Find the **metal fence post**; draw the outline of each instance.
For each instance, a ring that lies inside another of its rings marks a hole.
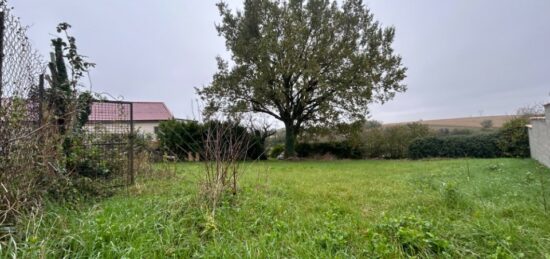
[[[132,186],[135,182],[134,161],[134,129],[133,108],[133,103],[129,103],[130,105],[130,125],[129,146],[129,169],[130,183]]]
[[[44,74],[40,74],[39,78],[38,93],[38,127],[41,127],[43,124],[43,116],[44,110],[43,106],[44,98]]]
[[[2,5],[0,5],[1,10],[0,11],[0,109],[2,105],[3,91],[3,78],[4,73],[3,69],[4,53],[4,44],[5,24],[5,14],[4,8],[6,8],[6,6]]]

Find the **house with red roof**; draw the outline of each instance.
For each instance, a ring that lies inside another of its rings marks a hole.
[[[174,119],[173,115],[166,105],[162,102],[128,102],[123,103],[113,102],[92,102],[91,113],[87,125],[89,129],[94,129],[103,128],[108,132],[116,133],[117,132],[128,131],[129,122],[132,118],[134,125],[134,131],[143,134],[149,134],[155,139],[159,124],[163,121]],[[132,112],[130,116],[130,103],[132,104]]]

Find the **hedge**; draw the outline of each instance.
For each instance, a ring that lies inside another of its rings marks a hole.
[[[364,152],[359,148],[352,145],[346,141],[341,142],[337,142],[315,143],[300,143],[296,145],[296,154],[300,157],[308,157],[321,156],[329,154],[334,156],[339,159],[359,159],[364,158]]]
[[[500,135],[494,133],[492,134],[483,134],[468,136],[429,137],[416,139],[409,145],[409,158],[414,159],[441,157],[457,158],[462,157],[485,158],[493,158],[502,156],[503,154],[498,145]]]
[[[210,121],[205,123],[201,123],[194,121],[181,121],[172,120],[160,122],[158,137],[161,151],[176,156],[182,160],[186,159],[188,152],[197,153],[201,154],[203,151],[204,142],[207,132],[216,132],[216,127],[228,128],[229,130],[225,131],[224,141],[228,141],[232,138],[227,134],[233,134],[233,138],[235,139],[245,135],[249,142],[249,146],[247,150],[246,158],[252,160],[260,159],[264,161],[267,157],[265,153],[265,141],[260,132],[254,130],[250,130],[242,126],[226,122],[214,121]]]
[[[284,144],[278,144],[271,148],[271,150],[269,154],[271,158],[278,158],[284,151]]]
[[[365,130],[364,135],[364,141],[362,144],[362,148],[367,158],[400,159],[408,157],[408,147],[414,140],[418,138],[432,136],[434,135],[427,125],[423,125],[419,123],[412,123],[405,125],[400,125],[384,127],[376,127]]]

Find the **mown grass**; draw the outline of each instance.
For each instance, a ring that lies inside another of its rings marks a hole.
[[[380,161],[337,161],[263,162],[246,164],[241,183],[241,192],[236,196],[227,198],[213,216],[197,198],[198,181],[201,169],[200,164],[181,164],[174,178],[143,182],[129,190],[96,204],[84,204],[79,210],[69,209],[51,203],[44,217],[30,221],[28,228],[20,231],[23,242],[3,246],[0,255],[34,258],[42,256],[54,258],[148,258],[227,257],[232,258],[299,257],[303,258],[352,257],[381,257],[390,258],[411,256],[430,257],[548,257],[550,253],[550,217],[544,206],[543,187],[550,191],[550,170],[541,168],[535,161],[523,159],[494,159],[488,160]]]

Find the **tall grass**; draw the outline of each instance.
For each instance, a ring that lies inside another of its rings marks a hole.
[[[240,193],[236,198],[230,195],[220,200],[215,216],[211,216],[197,197],[203,167],[198,163],[179,164],[177,175],[170,179],[151,180],[97,204],[84,204],[78,209],[69,209],[53,204],[48,205],[48,212],[41,218],[29,219],[25,233],[20,233],[26,242],[15,244],[7,242],[2,243],[0,257],[16,255],[22,258],[59,257],[79,258],[248,257],[348,258],[353,257],[375,258],[424,257],[458,257],[531,258],[544,257],[550,253],[550,220],[541,203],[539,176],[528,172],[536,172],[538,164],[532,160],[510,159],[493,159],[489,160],[469,159],[470,180],[463,160],[409,161],[345,161],[271,162],[247,164],[242,169],[247,171],[242,175]],[[549,169],[541,169],[540,174],[546,182],[550,179]],[[262,170],[270,173],[268,177],[255,172]]]

